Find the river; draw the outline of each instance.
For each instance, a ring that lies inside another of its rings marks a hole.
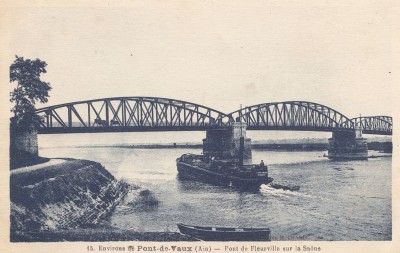
[[[39,136],[40,155],[46,157],[70,157],[80,159],[87,159],[99,162],[117,178],[125,180],[151,190],[160,202],[159,206],[151,210],[132,212],[123,212],[124,206],[118,206],[104,225],[139,231],[177,231],[176,223],[230,226],[259,227],[270,227],[272,232],[272,240],[303,240],[307,241],[320,240],[391,240],[392,236],[392,180],[391,157],[374,158],[367,161],[348,161],[332,162],[321,156],[325,153],[320,151],[298,152],[253,150],[253,162],[259,162],[262,158],[269,167],[270,175],[276,183],[301,186],[298,192],[278,190],[266,185],[262,185],[259,192],[243,192],[230,188],[215,186],[200,182],[178,180],[175,159],[185,153],[201,153],[201,149],[184,148],[168,149],[138,149],[123,147],[123,145],[148,143],[199,142],[205,133],[193,132],[191,133],[126,133],[43,135]]]

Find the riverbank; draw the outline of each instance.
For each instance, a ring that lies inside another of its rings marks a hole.
[[[101,164],[86,160],[65,159],[62,163],[51,164],[42,168],[33,170],[23,170],[18,173],[12,172],[10,178],[11,218],[11,231],[30,231],[39,230],[62,229],[82,227],[89,225],[97,224],[101,219],[108,215],[128,191],[128,184],[117,181]]]
[[[86,160],[64,159],[51,159],[49,162],[39,165],[13,170],[10,176],[11,213],[10,217],[11,227],[11,241],[16,242],[39,241],[110,241],[129,240],[162,241],[185,240],[179,233],[144,233],[110,228],[106,228],[100,224],[129,193],[139,196],[145,191],[147,199],[150,194],[139,187],[130,185],[122,181],[118,181],[99,163]],[[143,204],[143,196],[137,200]],[[137,204],[131,197],[130,202]]]
[[[21,157],[18,159],[10,159],[10,169],[13,170],[23,167],[32,166],[48,162],[51,159],[47,158],[38,156],[32,156],[26,155],[22,157]]]
[[[255,150],[272,150],[295,151],[325,151],[329,149],[329,145],[327,141],[325,142],[308,142],[286,143],[281,142],[271,143],[252,143],[251,148]],[[78,148],[107,148],[111,147],[116,148],[143,149],[172,149],[177,148],[198,149],[202,149],[203,145],[200,143],[162,143],[158,144],[142,144],[110,145],[96,145],[72,146]],[[392,149],[392,142],[368,142],[368,149],[387,153],[391,153]]]

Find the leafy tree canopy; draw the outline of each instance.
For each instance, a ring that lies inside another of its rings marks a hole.
[[[48,102],[49,92],[51,89],[50,83],[39,80],[42,73],[46,73],[46,69],[47,63],[38,59],[32,60],[16,56],[15,60],[10,67],[10,82],[12,83],[17,82],[17,86],[10,94],[10,101],[16,104],[14,106],[11,110],[14,114],[14,116],[11,120],[12,124],[16,124],[16,127],[22,129],[29,129],[30,126],[38,127],[42,120],[39,116],[35,114],[35,105],[37,102],[42,103]]]

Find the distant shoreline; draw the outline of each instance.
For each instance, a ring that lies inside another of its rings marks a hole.
[[[252,143],[252,149],[257,150],[276,150],[299,151],[326,151],[329,147],[329,143]],[[177,148],[198,149],[202,149],[202,143],[164,143],[162,144],[143,144],[121,145],[94,145],[72,146],[78,148],[118,148],[141,149],[172,149]],[[367,144],[369,150],[383,151],[387,145],[392,145],[392,142],[372,142]]]

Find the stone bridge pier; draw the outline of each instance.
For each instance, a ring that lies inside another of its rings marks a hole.
[[[252,165],[251,139],[246,137],[246,123],[240,122],[232,122],[230,127],[224,128],[207,129],[206,133],[206,137],[203,141],[203,154],[211,157],[215,157],[219,159],[235,159],[242,162],[243,165]],[[240,145],[243,145],[243,151],[241,152]]]
[[[354,131],[338,131],[332,132],[332,136],[329,140],[328,158],[334,160],[362,160],[368,158],[368,150],[366,138],[362,138],[362,130],[363,129],[359,128]]]

